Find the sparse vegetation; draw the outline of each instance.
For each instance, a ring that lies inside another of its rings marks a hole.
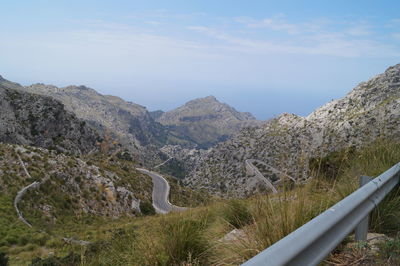
[[[245,200],[223,201],[214,202],[206,207],[196,208],[191,211],[178,214],[169,214],[165,216],[156,216],[152,219],[146,218],[135,223],[140,236],[134,240],[136,244],[136,252],[128,254],[124,252],[117,256],[130,256],[129,260],[132,265],[152,265],[157,264],[182,265],[203,265],[207,264],[218,265],[237,265],[248,259],[305,223],[358,188],[358,177],[363,174],[375,176],[386,170],[400,159],[400,150],[398,144],[380,140],[363,149],[354,151],[354,155],[350,157],[337,175],[324,178],[322,174],[307,184],[293,189],[282,192],[276,196],[256,196]],[[371,231],[385,232],[390,235],[399,229],[397,214],[394,209],[399,200],[395,191],[374,212],[373,217],[379,213],[379,219],[372,218]],[[189,242],[187,233],[192,230],[197,232],[192,234],[202,241],[201,247],[192,243],[191,247],[197,247],[198,251],[178,245]],[[240,228],[241,233],[236,240],[221,242],[220,239],[233,228]],[[400,251],[394,242],[386,243],[386,254]],[[203,223],[193,223],[193,217],[198,221],[207,221]],[[169,245],[167,250],[164,244],[167,238]],[[103,256],[101,251],[95,256]],[[385,213],[394,215],[382,215]]]
[[[66,198],[59,189],[65,185],[63,180],[50,178],[43,187],[26,195],[35,203],[53,205],[56,222],[47,219],[33,206],[22,204],[22,209],[35,226],[32,230],[16,220],[12,204],[13,194],[1,194],[1,212],[5,214],[0,219],[0,249],[10,261],[11,265],[24,264],[36,257],[35,263],[60,263],[68,258],[79,258],[80,265],[210,265],[221,264],[236,265],[248,259],[305,223],[353,191],[358,188],[358,177],[365,174],[375,176],[386,170],[400,159],[400,144],[382,140],[378,140],[366,148],[352,151],[352,157],[343,151],[341,157],[335,154],[334,175],[325,176],[325,171],[316,172],[316,178],[306,184],[283,191],[277,195],[260,195],[245,199],[204,201],[207,196],[188,191],[183,193],[178,180],[168,177],[171,184],[172,201],[177,205],[186,206],[186,202],[196,201],[205,207],[198,207],[182,213],[173,213],[166,215],[154,215],[150,199],[143,198],[140,208],[145,216],[133,218],[121,217],[117,220],[76,212],[79,202],[70,197]],[[398,219],[400,202],[398,188],[373,212],[370,227],[372,231],[385,233],[393,237],[400,228]],[[94,165],[100,165],[100,173],[113,172],[122,178],[115,182],[122,186],[134,185],[127,178],[132,177],[133,170],[129,162],[116,158],[109,161],[92,159]],[[15,186],[20,187],[26,185],[29,181],[19,178],[23,174],[22,170],[9,164],[3,164],[2,170],[5,174],[1,184],[16,193]],[[381,259],[396,261],[398,252],[398,237],[382,246]],[[30,155],[37,156],[35,160],[28,160],[24,154],[19,155],[26,161],[29,171],[38,172],[51,155],[42,156],[38,150]],[[90,240],[92,244],[84,248],[63,243],[60,237],[66,235],[72,238]],[[237,229],[240,233],[236,239],[227,241],[220,240],[233,229]],[[0,148],[6,160],[17,160],[10,150]],[[88,198],[93,194],[100,193],[104,188],[91,187],[86,190]],[[72,158],[65,161],[66,168],[73,168],[77,163]],[[84,186],[85,177],[78,174],[73,180]],[[13,182],[7,185],[5,176],[14,176]],[[37,232],[36,227],[46,228],[46,232]],[[71,251],[79,256],[68,256]],[[138,178],[147,178],[139,174]]]

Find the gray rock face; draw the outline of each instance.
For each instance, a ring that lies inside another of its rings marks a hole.
[[[245,129],[231,139],[214,147],[201,161],[185,182],[195,188],[204,187],[219,195],[246,196],[258,191],[258,184],[253,182],[252,178],[246,175],[245,160],[250,159],[259,160],[295,178],[300,182],[309,179],[309,158],[327,155],[330,152],[352,146],[359,147],[368,143],[381,136],[386,136],[396,138],[400,136],[400,64],[389,68],[382,74],[375,77],[366,82],[361,83],[342,99],[332,101],[319,108],[306,117],[302,117],[291,114],[283,114],[256,128]]]
[[[208,148],[219,142],[226,140],[242,128],[252,126],[259,125],[259,122],[249,113],[238,112],[227,104],[221,103],[213,96],[209,96],[207,97],[193,100],[178,108],[164,113],[156,119],[157,121],[166,126],[177,136],[195,143],[201,148]]]
[[[76,114],[76,116],[86,121],[91,125],[97,128],[101,134],[111,134],[114,139],[129,150],[134,156],[135,160],[152,164],[157,158],[158,147],[162,146],[167,140],[167,132],[163,126],[153,120],[145,107],[129,102],[127,102],[118,97],[107,95],[103,95],[90,88],[83,86],[70,86],[63,88],[59,88],[55,86],[42,84],[35,84],[27,87],[18,86],[18,89],[41,95],[49,96],[62,102],[67,110]]]
[[[76,154],[86,153],[97,148],[96,143],[99,139],[98,134],[83,121],[79,119],[72,113],[66,111],[61,103],[51,98],[7,88],[8,84],[2,84],[0,80],[0,142],[36,146],[55,149],[64,152]]]

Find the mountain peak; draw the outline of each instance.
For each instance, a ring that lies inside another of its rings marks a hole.
[[[211,95],[207,96],[203,98],[204,100],[213,101],[217,101],[218,102],[217,98],[215,96]]]
[[[157,121],[175,131],[175,135],[180,136],[184,139],[190,139],[203,148],[207,148],[220,141],[226,140],[230,136],[238,132],[241,128],[258,124],[254,117],[249,113],[245,113],[239,112],[227,104],[219,102],[215,97],[210,95],[206,97],[192,100],[181,106],[173,110],[163,113],[159,117],[155,116]]]
[[[211,96],[208,96],[200,98],[196,98],[187,102],[185,105],[198,104],[205,104],[209,103],[212,104],[214,103],[221,104],[217,99],[215,96],[209,95]]]

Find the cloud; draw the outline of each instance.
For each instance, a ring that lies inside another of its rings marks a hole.
[[[320,19],[312,21],[307,22],[295,23],[289,23],[283,14],[277,15],[259,20],[249,17],[237,17],[233,20],[249,28],[258,29],[266,29],[268,30],[284,32],[291,35],[316,32],[320,31],[323,26],[330,22],[326,19]]]
[[[348,28],[344,30],[344,33],[349,35],[352,36],[371,36],[373,33],[371,29],[371,26],[367,25],[355,25],[355,26]]]
[[[248,27],[253,28],[263,28],[272,30],[277,31],[284,31],[288,33],[289,34],[297,34],[303,31],[304,30],[300,28],[300,25],[292,24],[288,23],[281,18],[281,16],[276,16],[276,17],[261,19],[263,20],[257,20],[247,17],[236,17],[235,21],[243,24]]]
[[[157,21],[147,21],[144,23],[151,25],[158,26],[162,24],[161,22]]]
[[[392,35],[391,36],[395,39],[399,41],[400,41],[400,32],[395,32],[397,33],[392,33]]]
[[[263,40],[232,35],[212,28],[199,26],[192,26],[187,29],[201,33],[219,40],[224,41],[226,45],[225,49],[233,51],[239,51],[244,53],[259,54],[264,55],[277,53],[286,54],[321,55],[329,56],[352,57],[375,56],[400,56],[400,52],[390,45],[384,44],[373,40],[365,39],[358,39],[348,38],[345,33],[317,33],[310,35],[299,36],[295,38]],[[360,35],[354,33],[351,35]]]
[[[383,57],[400,56],[400,50],[398,46],[383,38],[384,37],[372,31],[372,26],[366,21],[334,21],[326,19],[318,19],[296,23],[289,23],[283,14],[270,17],[258,20],[250,17],[239,17],[233,18],[233,21],[239,23],[239,28],[234,29],[225,27],[221,29],[217,27],[191,26],[186,29],[206,35],[220,41],[220,45],[226,44],[225,49],[239,51],[244,53],[259,54],[263,55],[276,53],[285,54],[316,55],[346,57]],[[397,34],[392,34],[392,38],[397,38]],[[280,34],[272,34],[277,31]]]

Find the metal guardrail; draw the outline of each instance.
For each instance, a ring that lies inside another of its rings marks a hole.
[[[370,213],[399,182],[400,170],[400,163],[398,163],[351,194],[327,210],[304,225],[271,246],[243,264],[243,266],[257,266],[264,265],[269,266],[296,265],[307,266],[316,265],[329,255],[332,250],[350,233],[359,225],[365,228],[365,221]]]

